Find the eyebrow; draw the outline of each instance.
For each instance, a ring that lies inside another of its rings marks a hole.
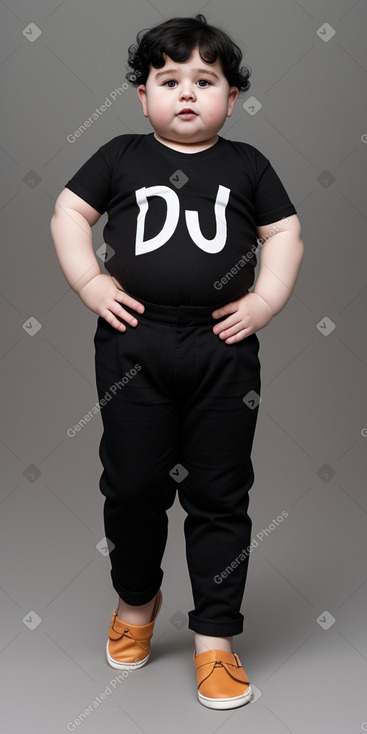
[[[213,76],[217,79],[219,80],[219,78],[216,73],[210,70],[199,68],[197,69],[193,69],[194,74],[195,73],[200,73],[207,74]],[[155,75],[155,79],[159,78],[161,76],[168,74],[173,74],[177,73],[178,69],[166,69],[165,71],[159,72]]]

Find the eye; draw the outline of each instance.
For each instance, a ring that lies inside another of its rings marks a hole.
[[[169,80],[168,80],[163,83],[163,86],[168,85],[172,82],[177,85],[177,81],[173,79]],[[198,85],[199,83],[199,82],[203,82],[208,85],[211,85],[211,81],[205,79],[202,79],[198,80]],[[199,86],[202,88],[207,88],[205,87],[201,87],[201,85]],[[175,88],[173,87],[168,87],[171,88]]]

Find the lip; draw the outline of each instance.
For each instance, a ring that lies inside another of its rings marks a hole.
[[[177,115],[186,119],[190,119],[192,117],[197,116],[197,112],[196,114],[191,108],[185,108],[179,112]]]

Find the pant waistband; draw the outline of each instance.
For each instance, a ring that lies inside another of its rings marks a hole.
[[[191,326],[211,323],[213,325],[222,319],[213,319],[212,312],[224,305],[229,301],[222,302],[208,306],[188,306],[184,305],[174,306],[152,303],[132,294],[128,294],[144,305],[145,311],[141,314],[125,304],[120,305],[139,320],[139,319],[162,323],[185,326]]]

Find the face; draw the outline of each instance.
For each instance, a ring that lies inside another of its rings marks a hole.
[[[219,56],[214,64],[207,64],[201,58],[197,47],[187,61],[182,63],[175,62],[164,53],[165,65],[159,69],[150,66],[150,71],[145,85],[139,85],[137,92],[143,108],[144,115],[148,117],[152,126],[155,130],[155,137],[163,143],[190,146],[204,144],[208,147],[218,141],[217,132],[223,127],[226,117],[230,117],[239,93],[238,87],[230,86],[224,74]],[[186,115],[180,114],[185,108],[189,108],[196,114]]]

